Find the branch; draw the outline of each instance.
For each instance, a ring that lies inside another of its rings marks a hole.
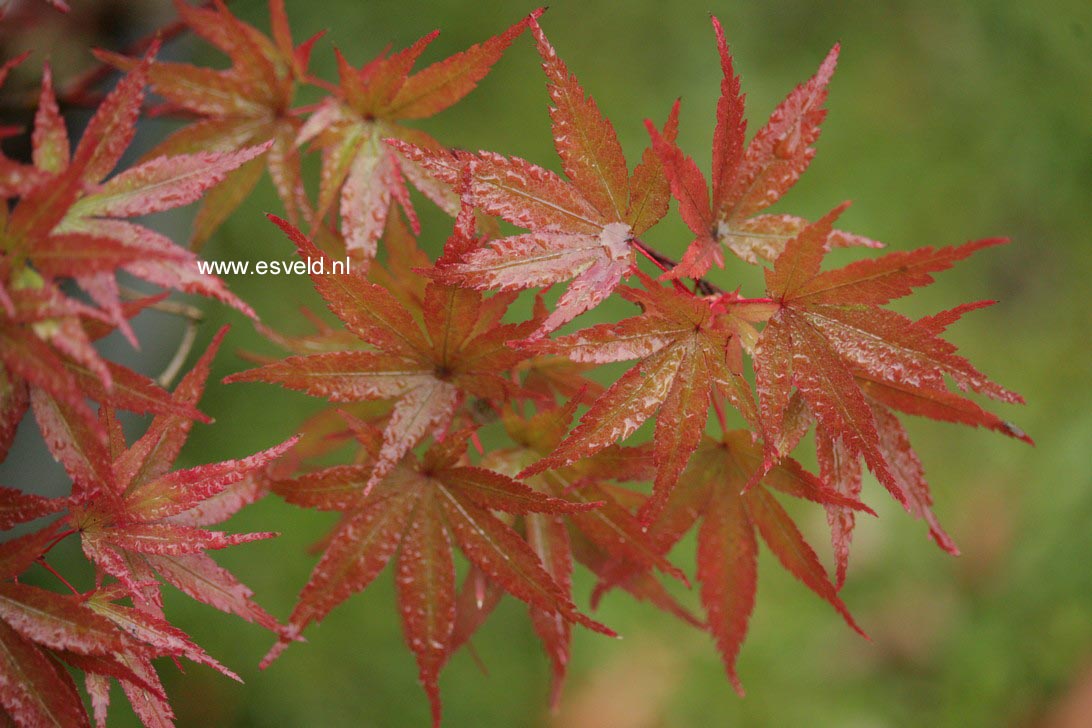
[[[155,381],[166,390],[179,374],[196,340],[197,329],[201,319],[199,311],[198,318],[187,318],[186,325],[183,336],[175,353],[168,365]]]
[[[666,271],[677,266],[678,262],[654,249],[638,238],[631,238],[630,242],[636,249],[655,264],[662,270]],[[695,291],[705,296],[712,295],[722,295],[727,292],[704,278],[693,278],[695,285]]]
[[[170,301],[158,301],[147,306],[148,309],[155,310],[184,318],[186,322],[186,327],[178,347],[164,371],[155,379],[162,388],[168,388],[180,372],[196,340],[197,328],[204,318],[204,314],[200,309],[185,303]],[[122,293],[128,299],[144,297],[138,292],[122,287]]]
[[[100,60],[97,65],[69,82],[65,91],[58,96],[59,103],[80,107],[93,107],[98,105],[104,96],[101,92],[96,92],[92,90],[108,79],[117,69]],[[166,43],[180,36],[188,30],[188,26],[182,20],[176,20],[135,41],[120,51],[125,56],[142,56],[156,40]],[[203,9],[211,9],[217,4],[212,0],[208,0],[199,7]]]

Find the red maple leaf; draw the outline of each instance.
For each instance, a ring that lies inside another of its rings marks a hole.
[[[49,440],[54,429],[43,412],[62,409],[72,426],[105,443],[106,434],[87,402],[88,397],[110,407],[141,413],[173,414],[203,421],[208,419],[192,405],[173,401],[167,392],[150,379],[114,362],[102,360],[92,343],[117,328],[102,312],[61,294],[57,284],[45,280],[30,268],[23,268],[11,293],[11,315],[0,311],[0,409],[0,458],[6,454],[21,420],[32,403],[43,435]],[[127,319],[162,297],[154,297],[122,303],[121,315]]]
[[[136,341],[128,321],[140,308],[122,304],[115,274],[122,271],[169,288],[216,297],[253,316],[251,309],[227,291],[220,280],[199,272],[195,256],[150,229],[129,222],[126,218],[170,209],[194,201],[229,172],[262,150],[253,148],[225,154],[204,153],[155,158],[107,179],[133,137],[150,56],[116,86],[95,112],[74,152],[58,109],[48,65],[45,70],[32,139],[32,165],[20,165],[5,159],[0,165],[4,195],[19,198],[10,213],[6,204],[0,219],[0,377],[0,449],[5,453],[15,428],[33,398],[36,412],[57,405],[78,421],[79,428],[105,442],[105,435],[85,401],[87,397],[120,408],[140,412],[171,413],[202,417],[191,405],[178,405],[150,380],[100,357],[91,341],[117,327],[134,345]],[[100,308],[93,307],[62,291],[63,282],[72,278]],[[0,81],[12,65],[0,68]]]
[[[440,725],[439,672],[451,653],[456,617],[455,569],[452,543],[497,586],[535,608],[612,636],[613,632],[579,612],[527,542],[492,512],[557,514],[583,511],[596,505],[550,497],[496,471],[460,464],[470,432],[465,431],[434,444],[420,461],[409,452],[373,486],[375,464],[382,455],[382,436],[374,427],[345,415],[362,445],[360,464],[327,468],[276,483],[274,489],[290,502],[304,507],[339,511],[343,514],[292,613],[288,631],[262,663],[267,666],[310,623],[320,621],[338,604],[370,584],[397,552],[396,579],[399,609],[407,642],[417,659],[421,680],[432,705],[433,725]]]
[[[252,309],[225,289],[220,280],[197,270],[196,256],[155,231],[129,222],[128,218],[164,211],[194,202],[236,168],[264,152],[265,146],[247,147],[228,152],[199,152],[151,158],[106,180],[133,138],[151,60],[151,52],[105,99],[91,118],[76,149],[70,153],[66,128],[58,110],[48,66],[44,75],[33,137],[33,173],[25,175],[15,192],[21,197],[3,224],[4,279],[0,288],[19,287],[28,265],[48,280],[73,278],[135,345],[135,339],[121,310],[115,272],[123,271],[163,287],[217,298],[253,317]]]
[[[947,389],[946,376],[960,386],[1006,402],[1023,402],[1021,397],[991,382],[939,336],[948,322],[964,311],[916,322],[881,306],[933,281],[931,273],[943,270],[978,250],[1005,242],[998,239],[981,240],[958,246],[893,253],[821,273],[820,269],[833,223],[844,205],[805,229],[788,243],[766,276],[767,291],[776,306],[755,347],[756,382],[766,431],[777,443],[796,426],[787,424],[795,386],[803,403],[821,426],[820,452],[825,471],[849,494],[857,490],[857,475],[849,463],[837,464],[834,459],[863,459],[892,495],[912,513],[927,520],[935,540],[949,551],[956,551],[929,511],[929,494],[906,436],[885,404],[916,414],[986,426],[1026,440],[1027,436]],[[845,569],[844,536],[835,535],[841,571]]]
[[[316,109],[300,131],[299,142],[313,141],[324,152],[316,217],[323,218],[338,201],[342,235],[347,250],[364,262],[372,259],[386,223],[392,200],[396,200],[406,213],[415,232],[420,232],[415,212],[409,200],[406,179],[453,216],[459,210],[458,201],[442,186],[437,184],[410,158],[397,154],[394,149],[382,143],[384,139],[403,139],[426,149],[442,149],[441,145],[426,133],[406,126],[401,122],[431,117],[458,102],[474,89],[516,37],[527,27],[527,18],[494,37],[412,74],[411,70],[427,46],[438,36],[438,30],[396,54],[382,54],[358,69],[337,53],[340,83]],[[542,11],[537,9],[529,18],[537,17]]]
[[[645,481],[656,471],[648,447],[628,448],[613,445],[564,467],[526,477],[525,484],[547,495],[589,505],[589,509],[567,513],[528,513],[522,516],[520,525],[527,541],[553,577],[568,594],[571,590],[574,558],[601,576],[607,576],[606,565],[621,559],[642,569],[620,585],[638,599],[643,599],[695,625],[700,623],[648,572],[654,568],[686,583],[685,574],[665,559],[659,547],[629,508],[625,500],[644,497],[606,482]],[[547,408],[525,419],[509,408],[503,414],[505,429],[517,447],[487,452],[481,464],[513,477],[548,453],[553,452],[566,433],[578,400],[573,398],[566,406]],[[552,663],[554,678],[552,702],[557,705],[569,658],[571,635],[570,623],[560,613],[531,606],[532,623]],[[458,614],[457,631],[465,642],[496,603],[464,605]],[[488,577],[470,575],[466,583],[471,586],[475,578],[484,578],[488,587]]]
[[[296,139],[302,123],[291,108],[298,85],[306,79],[312,47],[322,32],[297,46],[293,43],[283,0],[269,2],[272,38],[240,20],[220,1],[211,8],[194,7],[181,0],[175,0],[175,8],[186,27],[227,55],[233,64],[229,69],[215,70],[186,63],[157,61],[147,71],[150,87],[167,101],[169,110],[180,110],[200,117],[171,135],[145,155],[143,159],[201,152],[226,153],[254,147],[260,151],[235,169],[203,197],[191,240],[191,248],[198,249],[251,192],[267,167],[290,220],[297,223],[300,211],[309,216],[310,208],[304,191]],[[111,52],[97,51],[96,56],[125,71],[138,67],[138,61]]]
[[[548,81],[554,142],[568,180],[525,160],[486,152],[473,153],[424,147],[393,140],[390,145],[422,164],[440,180],[460,191],[479,209],[531,232],[495,240],[486,247],[466,251],[459,259],[439,265],[433,277],[443,282],[476,288],[512,291],[573,281],[532,337],[538,338],[601,303],[635,265],[631,241],[661,219],[668,209],[669,191],[659,160],[649,148],[631,175],[614,128],[568,70],[532,16],[529,22],[536,39]],[[678,127],[674,111],[663,133],[672,140]]]
[[[652,496],[641,515],[647,523],[653,519],[700,442],[714,395],[730,401],[759,432],[761,427],[750,386],[741,374],[740,346],[707,301],[687,292],[663,287],[641,275],[646,291],[624,287],[616,290],[621,296],[643,307],[643,313],[614,324],[601,324],[570,335],[536,342],[529,349],[538,352],[560,354],[578,362],[602,364],[639,358],[639,363],[624,374],[591,405],[578,426],[546,457],[523,471],[524,476],[576,462],[634,433],[654,412],[658,412],[653,448],[657,469]]]
[[[240,678],[215,660],[181,631],[155,615],[118,602],[129,596],[121,584],[112,584],[86,594],[61,594],[17,581],[35,563],[45,563],[44,554],[72,531],[58,533],[62,520],[43,529],[0,545],[0,653],[0,703],[10,716],[23,725],[88,725],[87,717],[71,676],[61,666],[61,662],[83,672],[98,726],[105,726],[110,678],[118,679],[138,716],[147,726],[172,724],[173,714],[151,660],[159,657],[186,658],[219,671],[236,680]]]
[[[23,725],[88,726],[87,716],[71,676],[57,660],[61,659],[71,664],[112,665],[121,670],[119,655],[139,653],[151,654],[107,620],[88,608],[78,596],[60,594],[14,581],[32,565],[58,536],[56,523],[37,532],[0,544],[0,703],[8,715]]]
[[[766,471],[762,446],[754,442],[750,432],[739,430],[724,433],[719,441],[705,436],[654,524],[649,528],[649,536],[665,555],[698,521],[697,574],[709,629],[722,656],[729,677],[739,694],[744,692],[734,666],[754,607],[757,581],[757,533],[786,570],[838,610],[849,626],[862,634],[813,551],[771,491],[775,491],[821,504],[871,512],[866,506],[829,488],[794,461],[787,458]],[[600,589],[612,587],[643,569],[638,565],[615,562],[608,571],[609,575]],[[755,473],[763,474],[758,484],[743,492],[745,486],[755,481]]]
[[[206,530],[204,526],[224,520],[259,494],[247,493],[246,478],[290,447],[294,440],[243,459],[171,471],[172,465],[188,435],[193,420],[173,414],[156,415],[144,436],[128,447],[112,409],[104,406],[99,411],[108,439],[105,445],[64,408],[45,403],[38,415],[48,433],[47,444],[73,480],[69,520],[80,534],[84,552],[102,573],[120,580],[142,609],[158,615],[161,602],[156,574],[195,599],[276,631],[278,623],[251,599],[252,593],[229,572],[219,566],[204,552],[275,535],[267,533],[232,535]],[[198,401],[224,328],[200,360],[175,389],[172,397],[177,404],[191,407]]]
[[[505,345],[509,341],[522,338],[536,325],[534,321],[522,324],[500,324],[511,297],[494,297],[486,302],[478,292],[430,282],[415,311],[383,288],[353,273],[343,275],[312,275],[316,287],[331,309],[352,333],[375,350],[328,351],[292,357],[225,378],[226,382],[260,381],[274,383],[335,402],[391,400],[395,403],[384,432],[383,446],[368,483],[377,484],[411,448],[420,442],[430,431],[442,433],[450,427],[461,402],[472,396],[498,405],[521,392],[518,386],[501,374],[526,356]],[[283,220],[271,218],[288,234],[305,260],[324,260],[325,270],[331,270],[331,261],[308,238]]]
[[[771,115],[766,125],[745,145],[744,99],[719,20],[712,16],[723,73],[713,141],[712,195],[698,166],[669,139],[662,137],[650,122],[645,121],[656,151],[662,160],[682,217],[695,236],[680,264],[667,274],[671,277],[701,277],[714,263],[723,268],[722,245],[749,263],[775,259],[789,239],[801,231],[808,221],[796,216],[757,214],[780,199],[803,174],[815,153],[813,146],[826,112],[822,107],[827,95],[827,85],[833,73],[839,48],[836,44],[811,80],[796,87]],[[827,244],[836,246],[857,245],[881,247],[880,243],[852,234],[834,230]]]

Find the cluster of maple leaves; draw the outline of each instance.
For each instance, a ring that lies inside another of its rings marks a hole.
[[[844,205],[817,221],[764,212],[796,182],[812,160],[838,47],[747,142],[743,97],[721,26],[712,19],[723,73],[712,145],[712,185],[677,144],[678,102],[662,127],[646,121],[650,142],[632,172],[612,126],[553,49],[533,13],[501,34],[418,71],[412,70],[436,33],[356,67],[339,53],[337,85],[308,73],[314,38],[295,45],[281,0],[271,1],[271,36],[239,21],[220,1],[196,7],[175,1],[182,23],[231,59],[225,71],[157,60],[155,42],[141,58],[97,51],[98,59],[125,74],[99,106],[73,149],[46,64],[28,161],[0,161],[0,459],[28,410],[73,483],[68,498],[48,499],[11,487],[0,487],[0,528],[53,519],[0,546],[0,706],[18,725],[83,725],[90,719],[71,675],[82,673],[94,720],[103,726],[115,679],[146,726],[169,725],[174,717],[152,661],[183,657],[236,677],[166,620],[161,584],[274,631],[277,641],[263,665],[394,562],[398,611],[437,725],[441,719],[438,674],[506,593],[526,603],[553,669],[555,703],[564,678],[573,624],[613,635],[577,607],[571,589],[575,559],[599,580],[590,603],[617,587],[712,634],[732,683],[743,693],[735,664],[755,600],[758,536],[786,568],[860,631],[839,595],[861,499],[862,463],[945,551],[958,552],[933,513],[923,469],[899,418],[905,414],[988,428],[1028,441],[1027,436],[947,385],[1011,403],[1021,398],[988,380],[941,337],[946,327],[984,301],[914,321],[883,306],[995,240],[887,254],[823,271],[823,258],[833,246],[880,247],[875,241],[833,228]],[[358,263],[350,275],[313,275],[314,286],[342,325],[295,337],[258,325],[291,355],[230,376],[227,381],[274,383],[331,402],[289,441],[240,460],[172,470],[190,428],[223,331],[173,390],[100,356],[93,342],[116,330],[137,344],[129,320],[167,295],[131,298],[117,281],[119,271],[169,290],[205,295],[256,316],[216,278],[197,271],[197,250],[248,195],[267,169],[286,211],[273,219],[307,261],[348,254]],[[546,74],[554,139],[563,175],[514,156],[451,149],[406,123],[437,114],[466,96],[525,30],[533,36]],[[270,491],[292,504],[341,515],[284,626],[255,603],[252,592],[206,552],[270,536],[207,530]],[[835,569],[833,579],[780,503],[778,493],[820,504],[830,523]],[[140,119],[150,109],[189,120],[130,168],[116,169]],[[668,559],[675,543],[696,527],[701,616],[695,615],[659,580],[663,575],[689,585],[687,573]],[[422,253],[410,186],[455,218],[439,260]],[[48,563],[48,552],[66,537],[76,537],[97,575],[94,589],[81,593]],[[707,277],[724,265],[726,250],[745,263],[764,266],[766,290],[753,299],[720,288]],[[672,199],[694,237],[676,263],[640,238],[668,214]],[[188,248],[130,219],[200,201]],[[634,305],[635,316],[559,335],[554,332],[614,295]],[[154,415],[144,435],[130,445],[119,426],[117,410]],[[818,475],[789,457],[813,427]],[[598,364],[636,362],[608,387],[587,375]],[[305,185],[300,158],[316,149],[322,156],[317,190]],[[19,581],[35,567],[51,571],[61,586],[54,591]],[[315,106],[293,106],[302,84],[326,92]],[[536,291],[529,321],[508,311],[528,291]],[[622,444],[654,417],[650,443]],[[569,285],[551,304],[541,292],[563,282]],[[506,446],[485,451],[478,431]],[[323,465],[334,451],[345,452],[344,465]],[[523,231],[502,237],[498,219]]]

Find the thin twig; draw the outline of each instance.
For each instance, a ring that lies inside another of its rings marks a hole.
[[[657,251],[639,238],[633,237],[630,241],[638,251],[650,260],[659,268],[664,271],[670,270],[680,264],[675,260]],[[724,295],[725,290],[703,278],[692,278],[695,283],[695,291],[703,295]]]
[[[67,105],[84,107],[95,106],[102,100],[103,94],[93,93],[93,89],[108,79],[117,69],[101,60],[98,64],[71,81],[64,92],[59,96],[58,101]],[[181,20],[176,20],[137,40],[120,51],[123,56],[142,56],[156,40],[165,43],[177,38],[188,30],[187,24]],[[212,9],[216,4],[210,0],[201,5],[200,9]]]
[[[169,387],[180,372],[195,342],[199,322],[192,319],[187,319],[186,327],[178,348],[165,370],[155,379],[159,385],[165,389]]]
[[[204,320],[204,314],[200,309],[185,303],[174,301],[157,301],[147,306],[147,308],[183,318],[186,322],[186,327],[178,347],[164,371],[156,379],[157,383],[164,388],[168,388],[180,372],[194,345],[199,324]],[[144,297],[142,293],[122,287],[121,292],[126,298],[131,299]]]

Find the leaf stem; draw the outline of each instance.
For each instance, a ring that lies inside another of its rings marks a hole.
[[[76,528],[70,528],[57,535],[45,548],[39,558],[43,558],[56,546],[67,537],[77,532]]]
[[[717,419],[721,429],[722,433],[728,431],[724,406],[721,397],[720,391],[714,386],[712,389],[712,402]]]
[[[639,252],[651,261],[662,271],[666,272],[678,265],[678,261],[655,250],[639,238],[633,237],[629,241]],[[722,295],[727,292],[704,278],[693,278],[695,285],[695,291],[704,296],[713,295]],[[675,279],[676,287],[680,285]]]
[[[634,237],[631,241],[636,250],[653,263],[655,266],[665,273],[669,268],[667,267],[671,264],[671,260],[651,249],[640,240]]]
[[[37,558],[35,561],[48,571],[64,584],[74,595],[82,596],[80,592],[62,575],[53,567],[48,563],[43,555]]]
[[[663,272],[667,272],[672,261],[664,256],[646,246],[643,242],[632,238],[631,242],[636,250],[653,263],[657,268]],[[692,295],[694,295],[680,283],[677,279],[673,279],[672,282],[676,290]]]
[[[472,642],[466,642],[466,648],[471,658],[481,673],[488,678],[489,675],[489,669]]]

